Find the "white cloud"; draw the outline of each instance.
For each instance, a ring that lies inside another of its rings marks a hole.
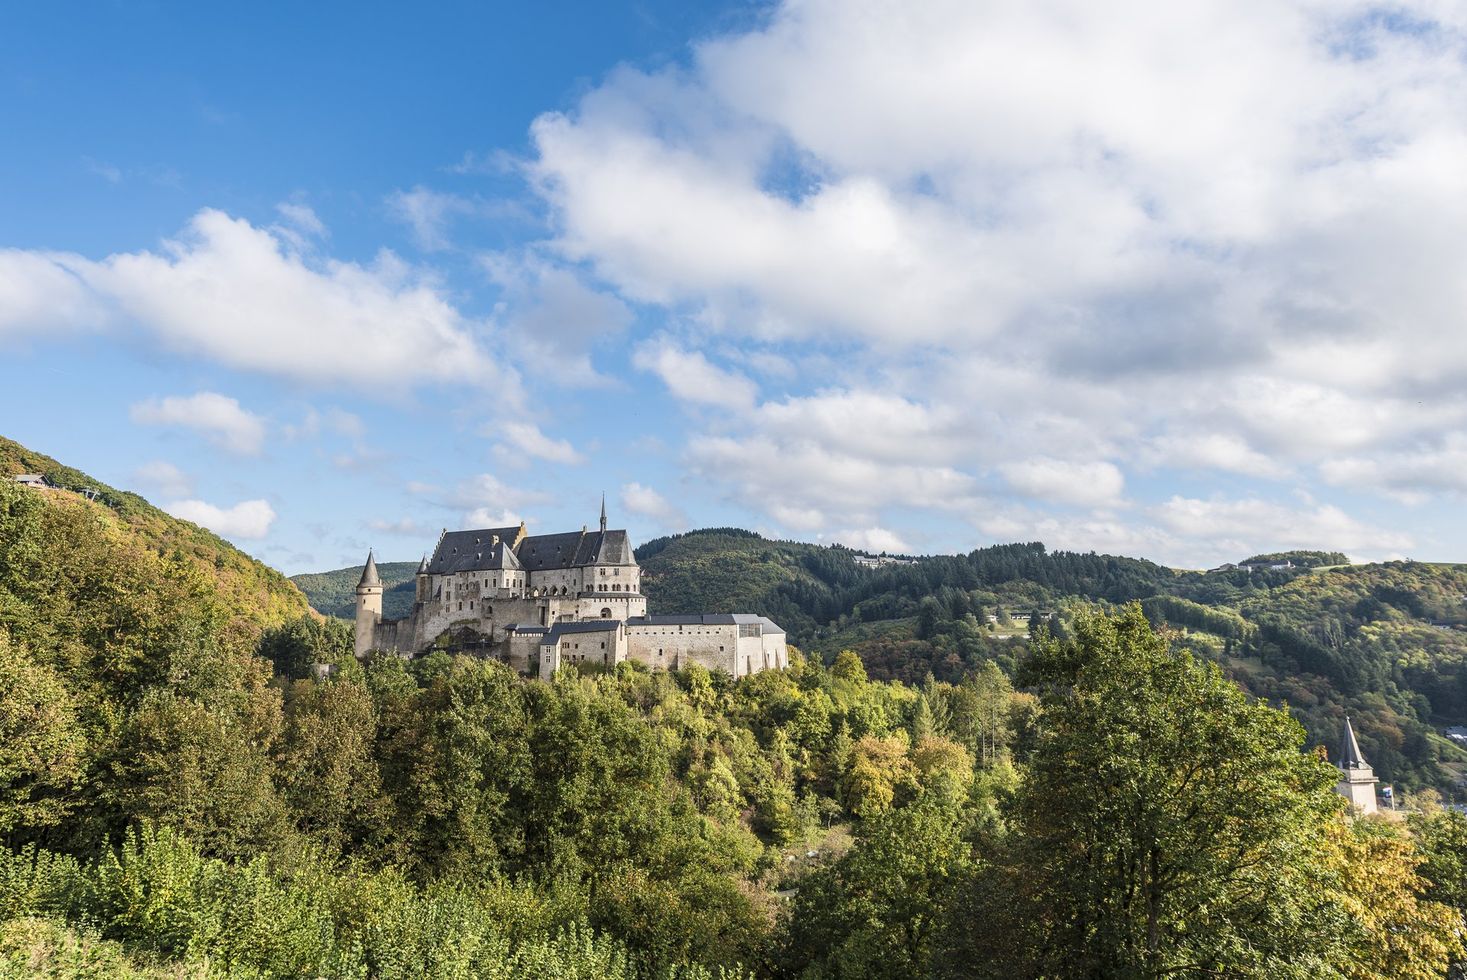
[[[639,349],[635,364],[660,376],[680,400],[727,411],[691,438],[688,457],[718,483],[712,464],[764,453],[801,476],[738,475],[734,495],[790,528],[866,527],[890,501],[872,464],[915,467],[921,485],[962,487],[994,458],[1016,503],[1109,508],[1156,491],[1137,476],[1267,480],[1297,486],[1370,484],[1399,497],[1458,493],[1439,435],[1467,427],[1467,153],[1467,16],[1449,4],[1407,0],[1385,12],[1367,0],[1094,5],[1078,0],[906,3],[805,0],[778,5],[757,27],[699,42],[689,65],[652,72],[621,68],[569,110],[537,119],[530,172],[556,223],[552,248],[634,302],[657,305],[704,332],[704,351],[754,346],[802,369],[790,377],[723,354],[769,384],[815,376],[824,390],[759,404],[755,382],[665,338]],[[1156,548],[1195,548],[1142,506],[1124,516],[1024,517],[1022,528],[1056,519],[1056,533]],[[1309,526],[1379,544],[1384,538],[1321,520]]]
[[[1335,506],[1327,504],[1296,508],[1261,499],[1198,499],[1175,496],[1154,509],[1158,525],[1178,535],[1211,542],[1215,550],[1234,552],[1236,561],[1254,552],[1296,549],[1340,550],[1353,555],[1381,557],[1403,553],[1415,543],[1409,535],[1364,524]]]
[[[659,529],[673,531],[683,529],[689,525],[686,514],[652,487],[633,482],[625,485],[621,488],[620,501],[622,508],[636,515],[649,518]]]
[[[408,191],[395,191],[386,201],[391,215],[408,226],[418,247],[425,251],[439,251],[448,248],[448,226],[455,217],[473,213],[477,206],[471,201],[456,195],[433,191],[419,185]]]
[[[863,529],[839,530],[830,536],[835,541],[853,549],[874,553],[907,554],[911,553],[911,546],[897,534],[880,527],[872,527]]]
[[[813,441],[780,441],[761,434],[743,438],[712,436],[694,438],[687,453],[693,471],[755,511],[765,513],[793,531],[810,532],[834,526],[856,526],[872,521],[881,508],[896,506],[936,510],[948,516],[975,505],[977,489],[973,477],[951,467],[888,463],[868,457],[841,453]]]
[[[610,384],[591,365],[589,352],[593,346],[613,341],[625,333],[634,320],[631,309],[614,294],[591,286],[575,271],[531,255],[511,256],[495,254],[481,257],[481,266],[502,292],[498,311],[507,344],[528,362],[538,364],[553,359],[557,370],[545,373],[544,380],[560,385]]]
[[[638,347],[633,363],[640,369],[656,374],[678,400],[730,409],[746,409],[752,407],[759,390],[755,383],[742,374],[714,366],[701,352],[680,350],[667,337]]]
[[[211,392],[201,392],[191,396],[173,396],[149,399],[131,406],[130,417],[134,423],[182,427],[200,432],[213,444],[231,453],[248,456],[259,455],[265,445],[266,425],[262,418],[242,408],[236,399]]]
[[[142,464],[133,471],[132,479],[145,488],[153,491],[160,496],[176,499],[189,496],[193,491],[193,480],[174,464],[160,460],[153,460]]]
[[[413,518],[404,518],[394,521],[390,521],[382,519],[374,519],[367,522],[368,528],[374,531],[391,535],[421,538],[426,539],[433,534],[432,530]]]
[[[461,527],[507,526],[533,520],[523,512],[526,507],[548,502],[548,496],[540,491],[509,486],[492,474],[483,473],[462,481],[448,491],[426,484],[414,482],[408,485],[409,492],[426,498],[436,506],[460,512]]]
[[[1338,486],[1379,491],[1407,503],[1421,503],[1435,492],[1456,495],[1467,494],[1467,438],[1458,433],[1449,433],[1436,445],[1417,446],[1372,457],[1347,457],[1325,461],[1320,468],[1325,481]]]
[[[890,462],[949,462],[974,450],[973,432],[956,411],[942,407],[936,408],[895,395],[866,391],[831,389],[812,396],[788,398],[781,402],[766,402],[759,407],[754,423],[764,432],[782,439],[812,440],[829,449]]]
[[[1114,464],[1104,461],[1075,462],[1045,457],[1036,457],[1000,465],[999,470],[1012,487],[1027,496],[1064,504],[1092,507],[1109,507],[1120,503],[1125,481],[1122,473]]]
[[[47,254],[13,249],[0,249],[0,340],[8,334],[47,333],[56,330],[77,330],[92,329],[105,325],[109,312],[89,290],[83,278]]]
[[[501,448],[509,455],[521,454],[536,459],[565,464],[575,464],[584,462],[584,458],[568,441],[548,436],[532,423],[522,422],[509,422],[491,427],[488,431],[503,438],[507,444]]]
[[[276,205],[276,209],[292,231],[298,236],[297,243],[302,242],[307,238],[323,239],[330,236],[327,228],[312,208],[307,205],[296,202],[281,202]]]
[[[97,262],[70,253],[0,252],[0,328],[87,327],[105,321],[131,321],[175,351],[207,357],[228,366],[309,382],[410,385],[426,381],[480,381],[489,375],[489,363],[469,323],[444,296],[435,281],[384,250],[370,266],[334,260],[307,261],[289,237],[208,208],[195,215],[183,237],[165,243],[162,252],[119,253]]]
[[[171,502],[163,509],[174,516],[202,526],[226,538],[251,539],[261,539],[267,535],[277,516],[270,504],[262,499],[243,501],[227,509],[196,499]]]

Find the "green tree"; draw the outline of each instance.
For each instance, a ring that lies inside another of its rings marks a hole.
[[[62,681],[53,670],[37,662],[22,646],[12,643],[5,632],[0,629],[0,837],[18,828],[41,828],[61,822],[73,803],[68,793],[81,777],[85,740],[79,729],[72,700]]]
[[[805,978],[902,979],[926,975],[952,892],[973,868],[970,847],[963,841],[963,812],[959,807],[925,795],[907,807],[897,808],[863,824],[855,848],[834,864],[801,880],[792,912],[786,921],[785,967],[788,972]]]
[[[1043,722],[1031,765],[1010,811],[1014,835],[998,859],[997,884],[979,899],[1001,929],[977,942],[992,941],[1022,962],[1030,975],[1159,977],[1180,975],[1307,976],[1324,972],[1342,955],[1341,938],[1350,931],[1325,887],[1335,882],[1325,858],[1326,828],[1339,817],[1340,799],[1330,791],[1338,773],[1303,748],[1304,732],[1287,714],[1249,699],[1214,667],[1172,651],[1134,604],[1113,618],[1098,614],[1079,617],[1072,642],[1041,637],[1021,676],[1041,691]]]

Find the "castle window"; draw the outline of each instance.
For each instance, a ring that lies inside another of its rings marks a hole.
[[[601,610],[601,618],[611,618],[612,614],[612,610],[608,607],[606,607]]]

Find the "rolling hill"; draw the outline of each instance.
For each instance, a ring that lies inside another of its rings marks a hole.
[[[1177,570],[1133,558],[1049,551],[1040,543],[1003,545],[871,569],[855,564],[857,553],[842,547],[766,539],[742,529],[716,528],[655,539],[636,549],[651,610],[661,613],[743,610],[768,616],[785,626],[795,645],[828,661],[842,648],[858,652],[872,676],[920,683],[928,675],[955,682],[989,660],[1011,670],[1032,626],[1041,621],[1060,631],[1079,606],[1140,601],[1151,620],[1175,630],[1177,641],[1210,660],[1252,694],[1290,707],[1317,742],[1333,747],[1346,712],[1352,715],[1367,756],[1387,780],[1449,788],[1467,769],[1467,752],[1439,734],[1446,725],[1467,724],[1467,570],[1465,566],[1406,562],[1355,566],[1338,564],[1339,554],[1301,551],[1251,557],[1236,567],[1207,572]],[[294,579],[321,612],[349,616],[359,566]],[[399,615],[411,601],[413,563],[379,565],[389,586],[387,615]]]
[[[165,513],[135,493],[120,490],[9,439],[0,436],[0,480],[23,495],[14,499],[42,505],[50,523],[66,523],[73,520],[88,521],[102,530],[102,545],[124,546],[149,552],[158,557],[182,561],[208,580],[223,609],[246,631],[300,616],[308,610],[307,597],[281,573],[246,554],[207,529]],[[19,487],[12,478],[21,473],[41,474],[51,486],[37,489]]]

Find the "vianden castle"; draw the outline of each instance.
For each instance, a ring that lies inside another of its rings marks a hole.
[[[416,572],[416,592],[411,614],[397,621],[382,618],[383,585],[370,552],[356,591],[356,655],[378,650],[413,656],[433,648],[471,651],[500,659],[523,674],[548,679],[564,664],[612,665],[632,659],[658,670],[696,664],[737,677],[788,665],[785,631],[766,617],[721,613],[672,616],[649,616],[640,589],[640,570],[625,530],[608,530],[604,500],[598,529],[529,536],[524,526],[443,532],[431,557],[425,557]]]

